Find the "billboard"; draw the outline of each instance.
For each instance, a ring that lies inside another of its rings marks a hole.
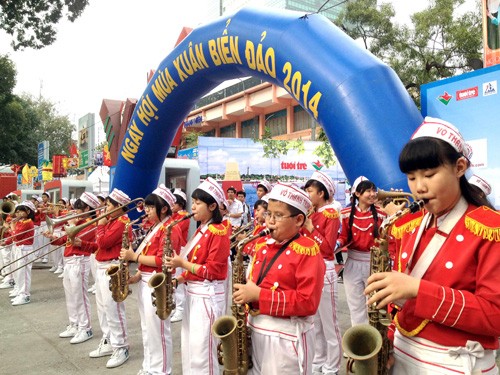
[[[38,143],[38,155],[37,159],[38,169],[38,180],[42,182],[42,170],[44,161],[48,161],[49,159],[49,142],[47,141],[43,141]]]
[[[498,90],[500,79],[500,64],[491,67],[482,69],[455,77],[427,84],[421,87],[422,99],[422,115],[427,116],[438,117],[450,122],[458,127],[467,142],[472,146],[473,154],[471,159],[472,173],[476,174],[489,182],[493,189],[492,193],[488,197],[498,210],[500,206],[500,147],[500,124],[497,113],[500,106],[500,97]]]
[[[78,121],[78,147],[80,155],[80,159],[79,168],[85,168],[91,166],[94,159],[95,139],[95,114],[89,113],[82,117]]]

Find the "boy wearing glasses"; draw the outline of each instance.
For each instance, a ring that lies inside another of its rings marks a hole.
[[[258,241],[255,248],[256,254],[251,267],[247,283],[234,285],[234,302],[238,304],[248,303],[251,307],[248,323],[251,330],[253,374],[279,374],[288,373],[312,374],[312,357],[314,353],[314,339],[313,320],[320,301],[325,267],[318,245],[309,237],[301,236],[299,232],[305,221],[307,213],[311,207],[311,202],[306,192],[295,187],[278,183],[269,194],[268,210],[266,214],[266,226],[271,232],[270,236],[265,237]]]

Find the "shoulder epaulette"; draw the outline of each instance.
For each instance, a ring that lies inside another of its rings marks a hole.
[[[420,211],[414,214],[409,214],[404,216],[399,219],[392,225],[391,232],[392,236],[397,239],[401,239],[405,233],[409,233],[419,226],[423,218],[424,214],[422,211]]]
[[[482,206],[467,213],[465,217],[465,227],[473,234],[486,240],[491,241],[500,242],[500,213],[485,206]]]
[[[339,217],[339,214],[336,209],[332,208],[327,208],[322,211],[323,216],[324,216],[329,219],[335,219]]]
[[[256,254],[262,247],[263,247],[267,245],[266,240],[260,241],[255,244],[254,250]]]
[[[221,223],[222,224],[210,224],[208,228],[208,229],[212,234],[220,236],[224,236],[227,235],[228,231],[228,227]]]
[[[291,249],[295,251],[295,253],[302,255],[312,256],[316,256],[320,251],[318,244],[313,240],[308,237],[302,236],[299,239],[294,241],[289,245]]]
[[[21,223],[25,224],[30,222],[33,220],[29,218],[26,219],[21,221]]]
[[[126,225],[126,224],[130,222],[130,220],[128,216],[124,215],[123,215],[118,218],[118,221]]]

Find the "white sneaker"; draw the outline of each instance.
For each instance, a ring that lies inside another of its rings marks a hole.
[[[48,258],[44,257],[42,260],[42,263],[48,263]]]
[[[54,274],[59,274],[63,273],[63,269],[64,271],[63,267],[57,267],[56,271],[54,271]]]
[[[82,343],[92,338],[93,336],[93,334],[92,329],[85,330],[85,329],[80,330],[80,328],[78,331],[70,341],[71,344],[77,344]]]
[[[53,265],[55,266],[52,266],[49,270],[49,272],[55,272],[57,270],[57,266]]]
[[[59,274],[58,278],[64,278],[64,272],[60,274]]]
[[[113,354],[113,349],[111,345],[108,340],[108,339],[105,338],[101,339],[101,340],[97,349],[89,353],[90,358],[97,358],[110,355]]]
[[[17,297],[18,293],[19,294],[17,290],[13,289],[15,290],[11,290],[9,293],[9,297]]]
[[[146,370],[141,369],[137,374],[138,375],[152,375],[151,373]]]
[[[0,285],[0,289],[6,289],[13,288],[15,284],[14,280],[13,279],[9,280],[10,281],[4,280]]]
[[[73,337],[77,334],[78,330],[76,326],[70,325],[69,324],[66,328],[66,330],[60,333],[59,336],[61,338],[68,338]]]
[[[129,359],[129,353],[127,348],[118,348],[113,351],[113,353],[111,357],[108,361],[106,365],[107,368],[112,368],[117,367],[121,365]]]
[[[20,296],[16,297],[12,303],[13,306],[15,306],[27,304],[31,302],[29,296],[25,296],[19,295]]]
[[[91,286],[87,291],[89,293],[94,293],[96,289],[96,288],[95,284]]]
[[[175,310],[170,319],[172,323],[182,321],[183,316],[183,312],[181,311]]]

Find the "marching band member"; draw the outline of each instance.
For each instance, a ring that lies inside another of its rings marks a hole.
[[[461,134],[453,125],[442,120],[426,117],[423,123],[415,132],[399,156],[399,165],[402,172],[406,174],[410,189],[417,199],[425,202],[424,214],[413,230],[404,232],[399,260],[399,272],[374,273],[369,279],[365,294],[370,296],[368,304],[376,303],[379,309],[391,302],[401,307],[393,320],[397,329],[394,335],[394,374],[499,374],[494,352],[498,347],[500,332],[500,246],[498,232],[500,225],[500,217],[485,198],[477,195],[464,175],[470,165],[467,146]]]
[[[107,368],[118,367],[129,359],[129,348],[125,308],[124,302],[114,302],[109,286],[109,278],[106,274],[106,270],[112,265],[118,265],[123,235],[126,225],[130,220],[126,214],[128,210],[127,205],[131,200],[127,195],[118,189],[114,189],[106,199],[106,212],[110,212],[108,217],[104,217],[98,221],[96,240],[98,247],[96,255],[97,266],[96,277],[96,299],[99,322],[103,336],[97,349],[89,353],[90,358],[96,358],[111,355],[106,365]],[[129,240],[131,240],[131,228],[129,228]],[[120,210],[116,211],[119,206],[123,206]]]
[[[20,259],[25,255],[33,250],[34,232],[34,226],[33,222],[36,209],[35,205],[30,201],[25,201],[16,206],[15,211],[16,219],[11,222],[11,235],[6,241],[6,245],[13,244],[13,259],[19,259],[13,267],[20,267],[14,274],[15,285],[13,290],[8,295],[13,298],[11,301],[13,306],[26,304],[31,302],[30,296],[31,284],[31,275],[32,265],[31,260],[35,256],[28,256]]]
[[[341,336],[338,314],[338,279],[334,259],[334,251],[340,227],[339,213],[334,205],[330,203],[336,190],[333,180],[323,172],[315,171],[305,185],[305,190],[309,195],[313,208],[312,212],[305,222],[303,232],[317,243],[324,261],[326,269],[319,308],[314,318],[314,328],[316,340],[315,351],[313,362],[313,374],[338,374],[342,357]]]
[[[50,272],[55,266],[54,274],[60,274],[61,279],[63,276],[64,266],[64,262],[63,258],[64,248],[59,249],[51,252],[50,255],[52,259],[54,267],[49,270]],[[68,203],[68,199],[63,197],[58,200],[57,205],[55,205],[52,211],[53,218],[56,218],[64,216],[68,214],[69,212],[67,208]],[[54,230],[56,236],[60,237],[64,235],[63,230],[63,225],[57,225]],[[58,246],[52,245],[51,244],[51,250]]]
[[[180,267],[185,270],[177,279],[177,283],[186,283],[187,289],[181,335],[182,351],[182,362],[183,374],[187,375],[208,374],[219,374],[219,367],[217,357],[217,340],[211,335],[211,327],[215,320],[225,313],[224,308],[226,303],[224,286],[227,275],[230,240],[228,236],[228,228],[222,224],[222,218],[219,207],[225,200],[224,192],[214,179],[209,177],[192,192],[192,211],[195,220],[200,222],[200,226],[180,254],[168,259],[167,267]],[[188,258],[184,259],[184,253],[188,253]]]
[[[176,200],[172,208],[172,220],[178,220],[190,214],[186,210],[187,198],[186,194],[179,187],[171,190]],[[184,308],[186,288],[185,284],[179,284],[176,289],[175,297],[176,301],[176,307],[170,318],[172,323],[177,322],[182,320]],[[184,243],[187,243],[190,224],[190,220],[185,220],[179,223],[182,233]],[[180,276],[183,271],[183,268],[175,268],[176,276]]]
[[[312,359],[314,352],[314,335],[313,322],[320,300],[325,268],[318,245],[310,237],[300,236],[299,232],[305,221],[307,213],[311,207],[311,201],[305,192],[295,187],[278,183],[270,193],[266,220],[266,224],[272,235],[260,239],[256,246],[256,253],[247,283],[234,285],[233,301],[238,304],[251,303],[252,309],[248,318],[251,331],[253,374],[312,374]]]
[[[7,240],[11,235],[10,227],[10,223],[12,220],[12,215],[3,214],[2,227],[2,238],[0,242],[0,253],[2,257],[3,263],[5,265],[10,263],[14,260],[13,256],[12,243],[8,244]],[[15,283],[14,279],[13,274],[9,274],[3,278],[2,283],[0,283],[0,289],[9,289],[14,287]],[[10,272],[12,266],[7,266],[5,269],[6,273]]]
[[[60,333],[58,337],[65,338],[71,338],[70,343],[75,344],[81,343],[86,341],[93,337],[91,325],[91,308],[90,301],[86,293],[88,286],[88,279],[90,271],[90,254],[94,253],[97,249],[97,245],[95,241],[96,233],[96,224],[85,227],[81,230],[73,240],[68,239],[66,235],[59,237],[55,234],[45,233],[45,236],[52,239],[52,244],[60,246],[66,243],[64,251],[64,262],[63,283],[65,294],[69,323],[65,331]],[[97,197],[93,194],[85,191],[75,203],[76,214],[80,214],[94,210],[98,207],[99,203]],[[81,225],[96,217],[95,212],[75,219],[74,225]]]
[[[266,220],[265,213],[267,212],[268,204],[269,203],[265,201],[260,199],[255,202],[254,207],[254,213],[255,225],[252,232],[251,237],[258,235],[261,232],[266,229]],[[255,245],[258,239],[259,238],[247,243],[243,249],[243,253],[249,257],[249,263],[252,263],[252,260],[255,255]],[[245,238],[238,238],[238,240],[242,240]]]
[[[162,272],[163,254],[166,238],[166,227],[174,221],[172,217],[172,209],[176,200],[173,194],[162,184],[144,199],[144,208],[149,219],[153,224],[152,228],[135,252],[130,248],[121,250],[121,258],[127,261],[133,261],[139,264],[137,273],[128,280],[130,284],[139,282],[138,302],[141,324],[144,352],[144,357],[140,374],[170,374],[172,370],[172,358],[173,354],[170,318],[163,320],[157,316],[156,309],[151,302],[152,289],[147,285],[153,274]],[[169,240],[173,252],[178,253],[184,242],[180,225],[174,225],[171,229],[171,234]]]
[[[487,199],[487,196],[491,194],[492,189],[490,184],[484,179],[474,174],[468,180],[472,187],[476,190],[479,195]]]
[[[92,285],[88,290],[89,294],[90,293],[96,294],[96,286],[95,282],[96,278],[96,273],[97,267],[96,256],[95,252],[90,255],[90,269],[93,281],[94,281]],[[96,216],[99,216],[103,214],[105,210],[106,202],[107,195],[103,193],[97,193],[99,194],[95,194],[99,202],[98,208],[102,208],[103,209],[96,212]]]
[[[272,186],[270,182],[264,179],[264,180],[259,181],[258,185],[257,183],[256,194],[258,198],[259,199],[260,199],[271,192],[272,188]]]
[[[366,299],[363,293],[366,286],[366,281],[370,274],[370,248],[374,245],[374,241],[378,236],[378,229],[386,215],[383,211],[377,208],[375,204],[377,200],[377,190],[375,184],[360,175],[352,185],[352,204],[341,212],[342,227],[340,235],[337,241],[337,248],[348,247],[348,256],[344,268],[343,277],[347,301],[350,312],[352,325],[368,324],[368,317]]]
[[[39,206],[40,214],[41,212],[40,218],[41,222],[40,227],[40,233],[44,234],[47,230],[46,218],[51,216],[49,208],[50,210],[49,202],[50,196],[47,192],[43,192],[41,196],[42,201]],[[40,236],[41,241],[40,245],[44,247],[43,252],[47,253],[49,250],[49,239],[44,236]],[[47,255],[42,258],[42,263],[48,263],[48,257]],[[55,271],[57,267],[52,270]]]

